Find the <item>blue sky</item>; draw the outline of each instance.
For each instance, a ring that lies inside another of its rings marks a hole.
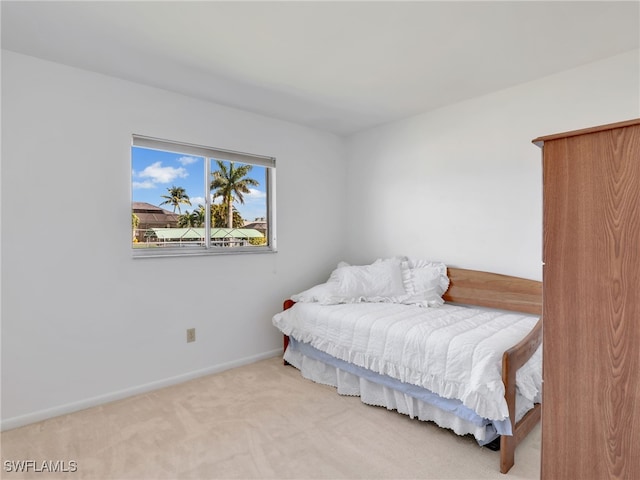
[[[168,195],[168,188],[174,186],[183,187],[190,198],[192,205],[181,205],[181,214],[187,210],[192,211],[198,208],[198,204],[204,204],[205,193],[204,176],[204,158],[136,147],[132,147],[131,151],[132,161],[132,202],[144,202],[161,207],[172,212],[174,207],[168,204],[160,205],[165,199],[161,195]],[[260,166],[254,166],[248,176],[258,181],[260,185],[251,188],[251,193],[244,195],[244,204],[235,203],[235,207],[246,221],[251,221],[258,217],[266,217],[266,175],[265,168]],[[216,162],[212,160],[211,168],[216,169]],[[209,183],[212,175],[208,175]],[[217,198],[216,203],[221,201]]]

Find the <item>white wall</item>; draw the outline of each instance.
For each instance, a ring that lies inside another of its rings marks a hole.
[[[278,353],[282,341],[270,322],[285,296],[324,280],[340,259],[364,263],[378,257],[402,254],[442,260],[451,265],[541,278],[541,183],[540,150],[530,142],[536,136],[639,117],[640,52],[634,52],[364,132],[346,139],[164,91],[2,51],[2,427],[8,428]],[[150,259],[130,258],[130,134],[135,133],[277,157],[278,254]],[[196,326],[198,341],[186,345],[185,329]]]
[[[278,354],[282,340],[270,323],[286,296],[320,281],[345,254],[341,243],[327,240],[338,238],[344,230],[345,168],[343,140],[329,134],[132,83],[3,51],[2,73],[2,426],[8,428],[179,380]],[[131,259],[130,241],[130,141],[133,133],[277,157],[278,253],[184,258]],[[186,328],[197,328],[197,342],[186,344]]]
[[[540,136],[640,117],[640,51],[634,51],[549,77],[373,129],[353,136],[348,141],[348,175],[349,259],[355,263],[398,254],[443,261],[450,265],[541,279],[542,211],[541,151],[530,140]]]

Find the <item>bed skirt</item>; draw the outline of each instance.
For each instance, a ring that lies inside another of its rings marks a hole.
[[[284,355],[284,360],[299,370],[303,377],[320,384],[328,385],[336,388],[340,395],[359,396],[362,402],[368,405],[384,407],[423,421],[431,421],[443,428],[449,429],[459,435],[473,435],[480,446],[491,442],[502,434],[511,435],[511,425],[509,421],[493,421],[482,418],[457,401],[444,399],[431,392],[411,385],[403,384],[398,386],[401,382],[346,364],[341,364],[341,360],[332,357],[292,338]],[[517,405],[517,420],[523,416],[528,409],[526,405]]]

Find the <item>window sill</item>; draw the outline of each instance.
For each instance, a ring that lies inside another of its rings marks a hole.
[[[196,248],[192,249],[187,247],[169,248],[164,247],[162,248],[148,248],[133,249],[132,258],[136,259],[143,258],[181,257],[204,256],[237,255],[244,254],[264,254],[277,253],[276,248],[266,247],[246,247],[212,248],[208,249],[202,248]]]

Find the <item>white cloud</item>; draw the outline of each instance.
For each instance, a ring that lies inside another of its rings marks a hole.
[[[250,193],[244,195],[245,201],[248,199],[253,200],[259,200],[266,199],[266,192],[251,188],[250,189]]]
[[[151,179],[148,181],[155,183],[170,183],[177,178],[184,178],[188,176],[187,170],[181,167],[177,168],[171,167],[169,166],[163,167],[161,160],[148,166],[138,174],[139,177]]]
[[[178,162],[182,165],[187,166],[185,165],[190,165],[199,161],[199,159],[194,157],[188,156],[183,156],[178,159]]]
[[[155,188],[156,184],[152,181],[147,180],[147,181],[140,182],[136,182],[136,181],[132,182],[132,187],[135,189],[148,189]]]
[[[238,209],[245,221],[252,221],[259,217],[266,217],[266,192],[258,190],[259,189],[250,188],[250,192],[244,195],[245,204],[235,203],[236,208]]]
[[[200,204],[204,206],[205,202],[205,198],[203,197],[197,196],[199,197],[190,197],[190,200],[192,204],[196,209],[199,204]]]

